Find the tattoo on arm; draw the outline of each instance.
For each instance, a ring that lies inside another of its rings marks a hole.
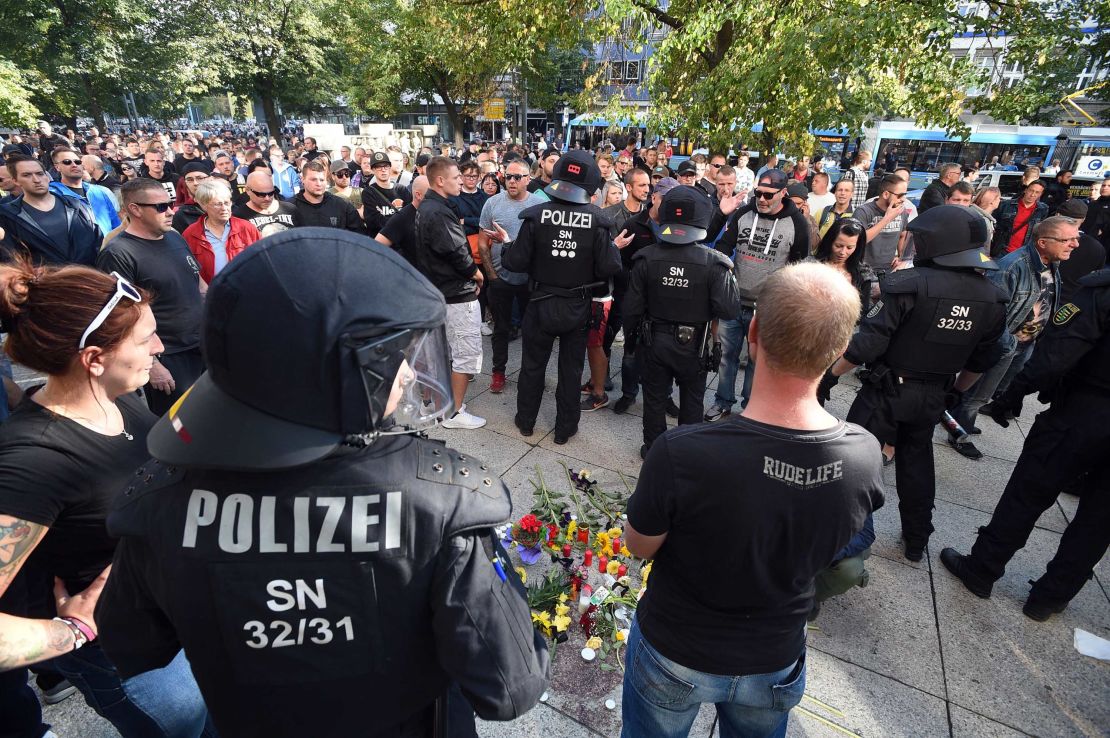
[[[46,660],[73,651],[75,642],[73,632],[64,624],[56,621],[20,618],[0,613],[0,672]]]
[[[28,555],[39,543],[47,530],[46,526],[5,515],[0,515],[0,595],[3,594],[22,566]]]

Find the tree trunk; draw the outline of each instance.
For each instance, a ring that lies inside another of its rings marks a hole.
[[[464,147],[463,126],[463,116],[457,104],[449,96],[441,95],[444,103],[448,118],[451,124],[454,138],[454,144],[457,149],[461,149]]]
[[[273,78],[267,78],[261,75],[255,75],[254,91],[262,103],[263,115],[271,137],[273,137],[280,147],[282,141],[281,128],[281,122],[276,110],[276,106],[273,93],[274,83]]]
[[[99,131],[103,133],[107,130],[105,115],[103,108],[99,101],[88,75],[81,75],[82,84],[88,104],[88,111]]]

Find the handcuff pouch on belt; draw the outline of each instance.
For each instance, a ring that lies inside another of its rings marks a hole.
[[[895,396],[897,392],[896,386],[897,378],[892,369],[888,366],[884,364],[874,364],[863,370],[859,373],[859,377],[862,383],[874,385],[873,386],[883,394],[889,396]]]

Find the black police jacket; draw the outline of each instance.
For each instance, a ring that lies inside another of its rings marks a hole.
[[[882,295],[864,318],[844,355],[845,359],[854,364],[883,364],[899,371],[950,377],[965,369],[972,372],[984,372],[996,363],[1002,354],[1001,338],[1005,328],[1006,295],[986,277],[971,269],[952,269],[925,265],[888,273],[881,282]]]
[[[447,303],[471,301],[477,298],[477,282],[473,279],[479,268],[474,261],[463,227],[459,222],[459,216],[446,199],[433,190],[429,190],[417,211],[416,220],[416,246],[420,271],[443,293]]]
[[[346,448],[309,467],[272,473],[240,473],[171,469],[153,460],[136,473],[134,486],[121,495],[107,522],[111,535],[120,538],[112,575],[96,609],[102,647],[124,677],[166,665],[183,646],[220,735],[240,737],[395,735],[389,728],[420,714],[455,681],[483,719],[509,720],[532,708],[544,689],[548,660],[545,643],[534,630],[522,587],[511,566],[503,565],[504,581],[491,562],[497,552],[490,526],[510,517],[509,491],[481,461],[413,436],[390,436],[362,449]]]
[[[706,323],[715,318],[733,318],[740,313],[741,304],[731,260],[715,250],[695,244],[678,245],[656,243],[642,250],[635,257],[628,291],[622,308],[626,341],[632,336],[634,348],[636,328],[643,316],[675,323],[694,325]]]
[[[1094,391],[1103,394],[1110,394],[1110,267],[1079,279],[1080,288],[1069,302],[1063,305],[1054,313],[1043,334],[1039,337],[1032,357],[1011,384],[1010,391],[1020,396],[1039,391],[1051,393],[1062,380],[1069,389]]]
[[[502,266],[512,271],[525,272],[541,286],[546,285],[564,289],[572,289],[611,277],[619,273],[622,267],[620,253],[612,239],[612,221],[594,204],[580,205],[557,201],[551,201],[527,208],[520,213],[522,226],[511,246],[502,251]]]

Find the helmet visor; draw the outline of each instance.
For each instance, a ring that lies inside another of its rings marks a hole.
[[[403,360],[398,369],[386,410],[394,409],[391,416],[395,425],[410,430],[423,430],[448,416],[454,409],[451,387],[451,366],[445,328],[440,326],[433,329],[411,331],[413,340],[401,351]]]

